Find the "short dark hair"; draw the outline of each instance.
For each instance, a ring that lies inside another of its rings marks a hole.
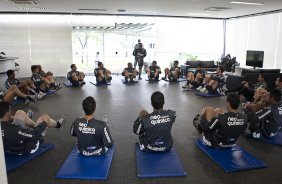
[[[45,74],[48,76],[53,76],[53,73],[50,71],[49,71]]]
[[[176,60],[173,62],[179,64],[179,62],[180,61]]]
[[[98,62],[98,66],[99,66],[103,64],[102,62]]]
[[[154,60],[151,62],[156,64],[158,63]]]
[[[96,102],[94,98],[90,96],[87,97],[83,100],[82,105],[84,111],[86,115],[89,115],[93,114],[93,113],[96,109]]]
[[[32,74],[38,67],[39,69],[38,65],[32,65],[31,68]]]
[[[9,78],[13,73],[14,75],[14,70],[8,70],[6,73]]]
[[[278,89],[273,89],[270,93],[270,97],[273,97],[276,102],[280,102],[281,100],[281,91]]]
[[[3,118],[6,113],[10,111],[10,106],[9,102],[0,102],[0,118]]]
[[[237,110],[240,104],[240,99],[239,95],[235,94],[236,93],[232,93],[228,95],[226,100],[230,105],[232,109]]]
[[[162,109],[165,102],[163,93],[159,92],[161,91],[158,91],[154,92],[151,96],[151,103],[154,109]]]
[[[70,68],[73,69],[75,66],[75,64],[71,64]]]
[[[265,81],[267,79],[265,75],[263,74],[265,73],[261,73],[259,74]]]
[[[218,66],[221,71],[222,74],[224,71],[224,67],[222,66]]]
[[[201,63],[199,63],[198,66],[199,67],[203,68],[203,64]]]

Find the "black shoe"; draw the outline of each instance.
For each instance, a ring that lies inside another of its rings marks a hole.
[[[199,134],[202,134],[202,129],[200,125],[200,114],[198,114],[194,117],[193,122],[193,124],[195,128],[196,128]]]
[[[142,80],[141,76],[140,78],[139,76],[138,80]]]
[[[64,116],[62,116],[57,122],[57,127],[56,127],[58,131],[61,130],[66,121],[66,117]]]
[[[37,94],[36,95],[27,95],[27,98],[26,99],[28,99],[29,101],[31,101],[35,103],[37,102],[38,96]],[[27,104],[30,102],[26,103]],[[26,100],[26,101],[28,101]]]
[[[81,87],[87,83],[83,82],[85,81],[81,82],[79,86]]]
[[[59,83],[59,84],[55,86],[55,90],[57,91],[61,89],[62,89],[61,83]]]

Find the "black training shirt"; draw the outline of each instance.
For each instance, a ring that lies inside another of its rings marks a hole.
[[[173,144],[173,140],[171,134],[171,130],[172,126],[175,121],[176,117],[176,113],[175,111],[167,110],[162,110],[160,111],[155,111],[143,117],[139,118],[134,122],[133,131],[135,133],[141,136],[142,136],[141,144],[142,144],[148,149],[154,151],[165,151],[171,148]]]
[[[111,147],[113,145],[113,141],[110,134],[109,129],[106,124],[106,123],[95,119],[87,120],[84,118],[77,118],[73,123],[71,129],[71,134],[72,136],[76,136],[78,140],[78,149],[80,153],[86,156],[100,155],[105,153],[107,148]]]

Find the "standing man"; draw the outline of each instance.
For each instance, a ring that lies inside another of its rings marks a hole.
[[[137,62],[138,63],[139,71],[139,78],[137,79],[142,80],[141,75],[142,69],[144,62],[144,58],[146,57],[147,53],[145,48],[144,48],[142,43],[138,43],[138,47],[134,48],[133,54],[135,57],[134,67],[136,67]]]

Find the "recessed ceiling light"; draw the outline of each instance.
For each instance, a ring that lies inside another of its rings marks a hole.
[[[250,5],[264,5],[264,3],[260,3],[250,2],[236,1],[232,1],[229,3],[233,4],[237,4]]]
[[[189,13],[187,14],[192,15],[205,16],[209,16],[211,14],[203,13]]]
[[[15,7],[15,9],[22,10],[48,10],[48,8],[40,7],[22,7],[19,6]]]
[[[152,15],[156,15],[161,14],[161,12],[152,10],[138,10],[140,11],[135,11],[135,13],[140,14],[145,14]]]

